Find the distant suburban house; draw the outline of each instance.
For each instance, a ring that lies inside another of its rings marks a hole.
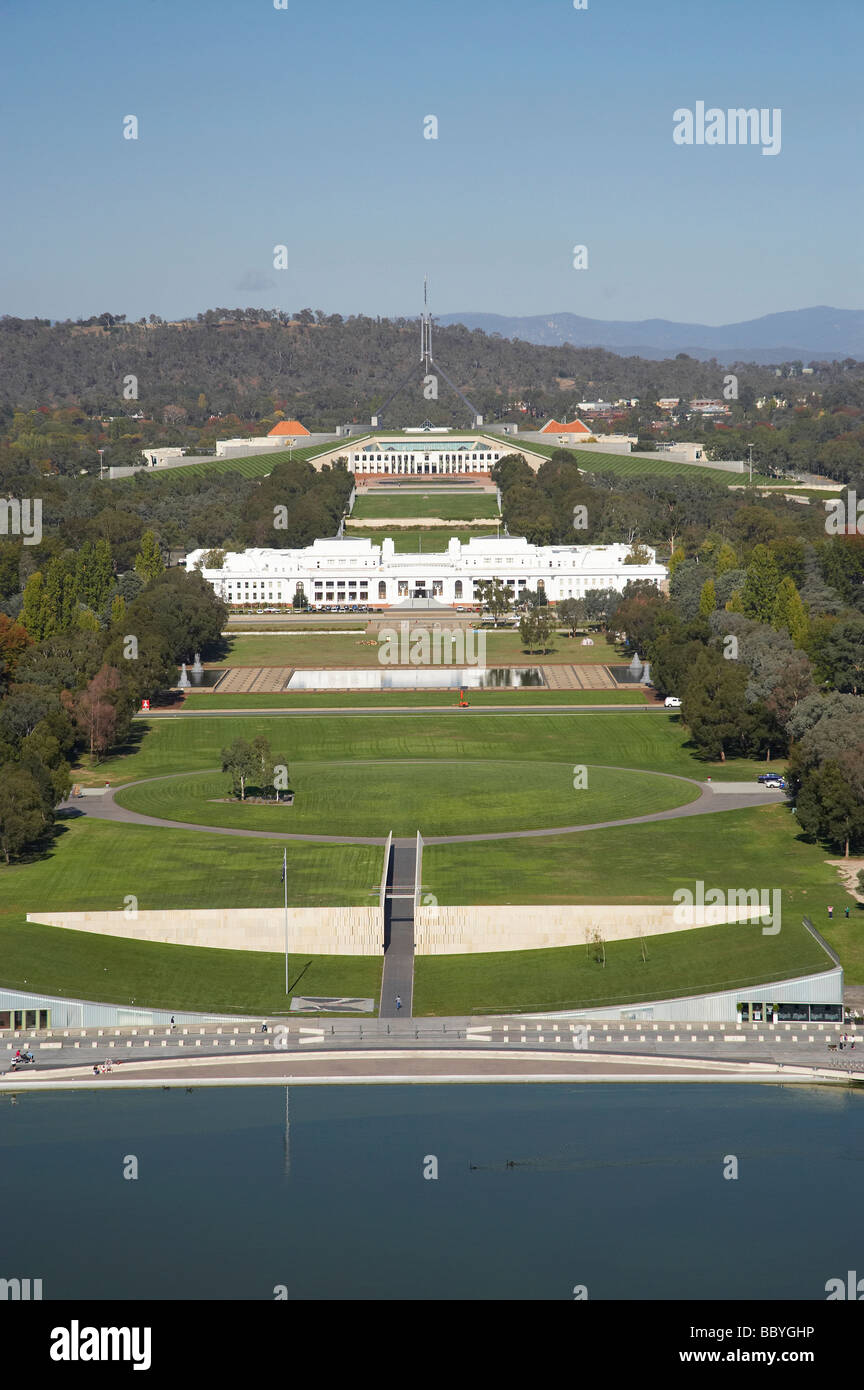
[[[284,420],[275,425],[268,433],[268,437],[292,437],[309,436],[310,432],[297,420]]]

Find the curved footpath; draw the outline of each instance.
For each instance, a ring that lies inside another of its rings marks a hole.
[[[610,765],[607,770],[635,772],[682,782],[701,789],[697,799],[667,810],[616,820],[531,829],[433,837],[424,837],[425,845],[437,845],[552,836],[660,821],[776,803],[783,798],[783,793],[758,787],[742,791],[741,784],[731,783],[727,792],[722,783],[702,783],[689,777],[646,769],[623,768]],[[222,827],[155,817],[131,810],[117,803],[115,793],[152,782],[190,776],[187,771],[154,778],[139,779],[105,791],[99,795],[64,801],[57,809],[109,821],[165,828],[176,828],[223,835],[334,844],[384,845],[387,837],[334,836]],[[202,776],[219,769],[198,769]]]
[[[147,721],[164,718],[225,717],[258,716],[372,716],[379,717],[383,714],[425,714],[486,715],[493,714],[505,716],[607,713],[669,713],[662,704],[615,704],[571,705],[550,703],[546,705],[506,706],[488,705],[470,705],[463,708],[458,705],[407,706],[383,705],[359,707],[326,706],[322,707],[282,707],[252,708],[248,706],[226,709],[160,709],[137,713],[133,718]]]

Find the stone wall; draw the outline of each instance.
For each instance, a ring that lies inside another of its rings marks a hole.
[[[595,928],[599,928],[606,942],[684,931],[721,922],[740,922],[759,915],[762,909],[747,907],[703,909],[708,922],[700,921],[699,908],[693,908],[693,924],[683,924],[674,916],[682,911],[674,905],[621,906],[617,905],[505,906],[436,906],[421,903],[415,910],[415,950],[417,955],[462,954],[584,945]]]
[[[285,949],[285,909],[225,909],[138,910],[135,918],[127,918],[123,911],[29,912],[26,920],[61,928],[134,940],[210,948],[282,953]],[[383,955],[383,914],[378,906],[304,908],[288,907],[288,949],[292,953],[347,955]]]

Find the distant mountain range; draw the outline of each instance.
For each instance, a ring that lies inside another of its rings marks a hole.
[[[663,360],[682,352],[702,361],[714,358],[723,363],[742,362],[773,364],[801,360],[805,365],[814,360],[827,361],[854,358],[864,360],[864,311],[821,306],[766,315],[749,321],[716,326],[652,319],[634,322],[597,320],[569,313],[515,317],[486,313],[458,313],[435,316],[442,325],[458,324],[543,346],[571,345],[582,348],[600,347],[621,355]]]

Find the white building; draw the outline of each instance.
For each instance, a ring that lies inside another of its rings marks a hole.
[[[185,456],[185,448],[177,446],[170,447],[147,447],[141,451],[142,457],[147,465],[151,467],[159,467],[169,460]]]
[[[471,538],[466,545],[453,537],[445,553],[419,554],[396,553],[393,539],[385,538],[379,546],[368,539],[320,539],[303,549],[253,549],[225,555],[222,569],[203,568],[204,549],[191,552],[186,558],[186,571],[198,569],[228,605],[259,604],[289,605],[300,592],[312,604],[391,606],[410,598],[428,598],[453,605],[477,603],[476,584],[496,578],[511,587],[515,596],[525,589],[543,589],[550,602],[582,597],[591,589],[613,588],[621,592],[629,580],[646,579],[658,586],[666,581],[667,571],[648,547],[649,564],[626,564],[630,549],[626,544],[534,546],[524,538]]]

